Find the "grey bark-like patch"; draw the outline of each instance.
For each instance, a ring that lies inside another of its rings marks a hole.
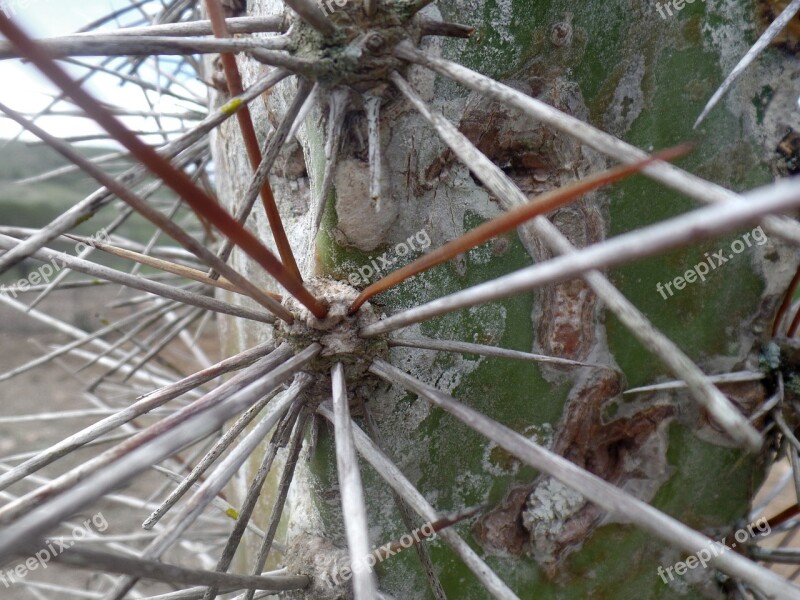
[[[336,171],[334,184],[337,191],[336,200],[336,210],[338,221],[337,230],[341,235],[340,241],[345,245],[354,246],[363,251],[370,251],[385,243],[386,234],[397,217],[397,207],[390,194],[382,198],[380,210],[376,210],[369,194],[369,171],[367,163],[351,158],[341,160]]]

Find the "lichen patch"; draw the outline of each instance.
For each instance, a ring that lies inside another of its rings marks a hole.
[[[554,542],[560,535],[568,520],[584,506],[585,500],[583,496],[556,480],[548,477],[527,497],[526,508],[522,514],[522,522],[525,528],[529,533],[534,555],[539,561],[545,563],[554,561],[560,554],[561,548]]]
[[[347,579],[336,577],[342,567],[349,564],[349,556],[346,550],[337,547],[329,540],[325,538],[306,534],[297,535],[291,542],[285,557],[285,565],[288,571],[295,575],[305,575],[310,577],[311,585],[306,589],[287,592],[283,592],[280,597],[286,600],[352,600],[353,596],[352,587]]]

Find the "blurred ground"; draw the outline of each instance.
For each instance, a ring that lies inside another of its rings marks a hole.
[[[82,364],[77,359],[62,359],[0,383],[0,418],[18,415],[76,410],[92,407],[83,391],[87,384],[101,372],[95,368],[76,375],[71,374]],[[63,568],[51,561],[45,570],[39,567],[24,578],[24,585],[7,586],[0,577],[0,600],[14,600],[77,598],[99,598],[98,589],[108,589],[108,575],[97,576],[90,572]],[[63,344],[71,339],[0,303],[0,373],[42,356],[43,347],[53,343]],[[0,464],[18,465],[21,460],[7,460],[11,456],[44,448],[103,417],[92,416],[81,418],[66,418],[19,423],[0,423]],[[92,329],[102,326],[100,321],[126,314],[123,310],[111,310],[107,306],[117,299],[117,287],[105,286],[91,289],[59,292],[43,303],[41,310],[74,326]],[[81,528],[85,519],[95,517],[101,529],[107,521],[106,535],[138,535],[145,531],[135,526],[151,512],[141,504],[100,501],[69,521]],[[141,498],[153,495],[160,500],[165,496],[164,486],[168,481],[161,475],[149,472],[131,481],[129,489],[118,489],[119,494]],[[84,449],[41,470],[38,474],[48,479],[98,454],[110,446],[106,444]],[[138,597],[173,591],[173,586],[143,583],[137,586]],[[214,349],[216,334],[212,323],[202,342],[211,359],[216,360]],[[170,356],[176,361],[196,365],[186,348],[179,348]],[[33,489],[34,484],[25,480],[6,490],[17,496]],[[24,562],[24,557],[0,567],[0,575]],[[135,392],[120,397],[114,408],[124,406],[136,396]],[[53,533],[52,537],[71,536],[74,527],[64,527]],[[106,307],[100,314],[86,307]],[[150,417],[136,422],[146,425],[154,421]],[[100,545],[90,543],[89,548],[100,549]],[[2,496],[2,504],[9,500],[9,496]],[[30,301],[32,295],[28,294],[23,300]],[[68,592],[58,590],[66,587]]]

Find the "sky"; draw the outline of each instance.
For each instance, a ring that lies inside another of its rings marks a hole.
[[[26,32],[35,37],[46,37],[70,34],[95,19],[110,12],[116,8],[129,5],[129,0],[0,0],[0,9],[13,18]],[[55,88],[31,66],[23,64],[21,60],[0,60],[0,102],[23,113],[30,113],[44,108],[50,103],[50,95],[55,94]],[[95,96],[114,104],[144,110],[150,110],[142,92],[132,85],[120,87],[118,78],[105,75],[95,75],[86,86]],[[37,123],[52,134],[62,137],[90,135],[101,132],[94,123],[86,119],[58,117],[40,118]],[[6,139],[16,136],[20,130],[18,125],[4,118],[0,118],[0,139]],[[176,111],[176,105],[170,98],[151,93],[150,99],[157,107],[167,111]],[[148,124],[141,119],[127,119],[126,123],[133,129],[153,129],[155,124],[151,118]],[[87,72],[84,68],[71,67],[67,69],[76,78]],[[130,13],[122,25],[130,25],[133,18],[140,17],[140,13]],[[62,110],[73,109],[70,105],[62,103],[57,107]],[[174,128],[176,121],[171,124],[164,123],[166,129]],[[26,133],[21,139],[29,140],[34,139]],[[178,106],[178,111],[187,108]],[[156,141],[151,137],[146,141]]]

